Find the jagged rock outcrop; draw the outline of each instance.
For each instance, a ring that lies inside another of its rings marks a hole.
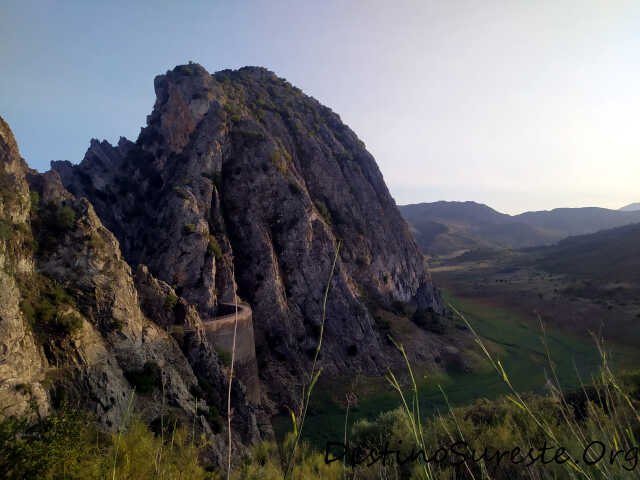
[[[391,197],[375,161],[358,138],[337,115],[266,69],[250,67],[211,74],[197,64],[182,65],[155,79],[156,105],[135,145],[122,139],[117,147],[93,140],[84,160],[76,167],[66,162],[52,162],[67,189],[78,197],[88,197],[105,226],[118,238],[125,259],[132,266],[147,265],[150,273],[195,307],[204,322],[216,317],[218,303],[232,301],[235,290],[252,307],[259,370],[270,399],[289,403],[297,393],[319,339],[323,295],[339,240],[342,244],[328,301],[322,364],[327,374],[378,373],[397,357],[370,311],[378,307],[391,308],[398,303],[420,311],[438,312],[443,309],[421,255]]]
[[[218,387],[227,384],[229,372],[224,369],[213,343],[207,340],[207,329],[194,306],[175,294],[175,290],[164,282],[155,278],[145,265],[140,265],[135,276],[135,282],[141,301],[141,306],[144,313],[169,332],[180,346],[198,379],[200,392],[199,399],[206,399],[219,410],[226,400],[227,390]],[[247,399],[256,403],[254,396],[246,392],[246,384],[253,384],[257,379],[257,375],[252,375],[248,378],[236,371],[233,377],[243,382],[234,381],[233,386],[234,421],[233,425],[235,433],[240,433],[246,443],[252,443],[259,438],[259,434],[271,434],[271,429],[260,410],[254,411],[253,406],[247,405]],[[173,299],[177,302],[173,307],[167,309],[167,299]],[[256,423],[261,420],[261,429]]]
[[[25,177],[27,169],[25,162],[21,159],[18,148],[12,133],[4,120],[0,117],[0,416],[11,415],[45,415],[49,409],[49,399],[43,386],[46,370],[46,363],[42,351],[36,343],[26,318],[20,307],[21,294],[18,277],[31,274],[34,268],[28,245],[31,240],[31,230],[29,225],[30,199],[29,189]]]
[[[75,197],[64,186],[57,171],[39,174],[29,169],[20,157],[9,127],[2,121],[0,125],[0,200],[0,241],[2,269],[0,277],[0,416],[46,415],[50,408],[79,407],[91,411],[108,428],[115,429],[123,425],[131,410],[152,424],[162,417],[171,416],[186,425],[197,425],[197,432],[209,438],[211,462],[222,464],[227,436],[221,434],[226,401],[227,383],[219,358],[206,337],[196,309],[167,285],[154,278],[145,266],[139,266],[135,278],[129,265],[122,257],[118,240],[101,222],[89,200]],[[233,440],[237,449],[260,438],[253,407],[247,402],[243,384],[235,382],[233,391],[234,417]],[[107,147],[100,160],[115,161]]]

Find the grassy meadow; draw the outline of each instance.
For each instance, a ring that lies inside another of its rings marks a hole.
[[[540,325],[535,315],[526,316],[516,310],[477,298],[457,296],[445,291],[445,300],[464,315],[484,341],[491,353],[502,362],[518,391],[545,394],[549,371],[549,362]],[[349,423],[353,424],[362,419],[374,420],[380,413],[397,408],[401,401],[385,379],[361,377],[356,379],[319,380],[326,388],[317,389],[312,400],[302,436],[313,445],[323,449],[326,442],[343,438],[347,402],[335,401],[353,391],[360,397],[356,405],[349,405]],[[450,403],[455,406],[466,405],[480,398],[493,399],[508,393],[508,387],[484,359],[474,355],[477,360],[472,372],[451,371],[433,375],[423,372],[418,381],[422,411],[426,417],[447,411],[447,405],[440,388],[444,390]],[[545,326],[546,343],[563,387],[569,391],[580,387],[580,378],[587,383],[602,363],[594,338],[572,335],[560,329]],[[614,366],[631,367],[640,355],[628,346],[611,345]],[[291,429],[291,419],[285,415],[275,419],[275,427],[280,439]],[[463,322],[459,319],[455,319],[459,327]]]

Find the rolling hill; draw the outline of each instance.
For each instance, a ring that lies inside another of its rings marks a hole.
[[[635,224],[598,232],[593,234],[570,237],[553,246],[542,248],[537,252],[541,255],[536,261],[536,265],[550,272],[570,275],[574,277],[583,278],[605,282],[627,282],[636,283],[640,282],[640,224]]]
[[[640,202],[635,202],[619,209],[620,211],[624,211],[628,212],[633,211],[640,211]]]
[[[585,208],[561,208],[548,211],[528,212],[514,216],[501,213],[483,204],[472,202],[441,202],[425,203],[401,206],[400,211],[409,224],[419,245],[425,254],[436,256],[454,255],[462,251],[478,249],[515,249],[552,244],[570,236],[590,234],[600,231],[640,222],[640,211],[619,211],[593,207]]]
[[[563,237],[588,234],[603,230],[609,229],[640,222],[640,211],[622,211],[591,207],[585,208],[560,208],[549,211],[527,212],[513,217],[516,219],[534,227],[543,229],[555,236]]]

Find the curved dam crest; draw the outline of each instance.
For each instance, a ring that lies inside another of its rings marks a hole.
[[[259,403],[260,397],[260,384],[258,376],[252,315],[252,309],[248,304],[238,303],[237,317],[235,310],[235,305],[230,303],[220,303],[221,312],[230,312],[203,321],[204,328],[207,338],[217,350],[226,353],[231,356],[233,348],[234,329],[237,322],[234,368],[236,377],[242,381],[247,390],[247,396],[251,402]]]

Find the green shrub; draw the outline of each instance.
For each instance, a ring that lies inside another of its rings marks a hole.
[[[286,175],[288,171],[288,163],[290,156],[286,151],[279,148],[274,149],[270,155],[270,159],[272,163],[277,169],[281,174]]]
[[[198,376],[197,379],[198,384],[190,386],[190,391],[193,396],[197,398],[203,398],[211,405],[219,404],[221,401],[221,392],[211,383],[205,378]]]
[[[380,310],[373,313],[373,317],[377,328],[381,333],[386,334],[391,331],[391,324],[389,319],[385,317],[384,312]]]
[[[239,107],[237,104],[232,101],[228,101],[230,102],[225,103],[223,109],[230,115],[238,115],[238,118],[240,112]]]
[[[204,416],[206,420],[209,424],[212,430],[216,434],[222,432],[223,428],[223,421],[219,413],[218,409],[214,406],[210,406],[206,409],[202,408],[198,408],[197,414]]]
[[[414,313],[412,307],[408,303],[396,300],[393,300],[391,307],[393,312],[401,316],[409,316]]]
[[[201,465],[199,458],[201,450],[199,443],[189,437],[186,429],[178,428],[172,433],[170,441],[163,443],[162,437],[153,435],[141,420],[136,418],[128,425],[123,435],[113,435],[111,441],[112,447],[109,452],[108,463],[108,478],[127,479],[178,479],[201,480],[212,478]],[[117,461],[114,469],[114,456]],[[118,452],[117,456],[114,455],[114,450]]]
[[[313,202],[318,212],[327,224],[331,226],[333,224],[331,215],[329,211],[329,210],[324,202],[320,200],[318,200]]]
[[[93,250],[99,250],[103,249],[106,245],[105,241],[100,234],[96,232],[92,232],[90,238],[88,242],[89,247]]]
[[[412,315],[412,321],[419,326],[431,332],[438,334],[445,334],[448,329],[448,325],[443,317],[435,312],[430,308],[426,309],[419,309]]]
[[[163,436],[161,435],[169,436],[178,429],[182,427],[182,422],[176,413],[170,410],[168,413],[164,414],[153,419],[149,424],[149,429],[157,436]]]
[[[344,470],[341,462],[326,463],[323,453],[310,447],[307,443],[301,442],[293,452],[294,439],[291,434],[279,445],[272,441],[264,441],[254,446],[245,462],[232,472],[231,478],[235,480],[280,480],[284,478],[307,479],[340,480],[347,478],[355,478],[364,479],[358,476],[344,476],[350,472]],[[286,460],[291,454],[294,467],[286,474]],[[379,477],[368,477],[371,478],[398,478],[396,477]]]
[[[54,327],[59,334],[65,336],[72,335],[81,330],[83,324],[83,320],[81,316],[74,312],[62,314],[58,313],[55,318],[54,323]]]
[[[70,230],[74,226],[76,218],[76,213],[71,207],[67,206],[61,206],[57,208],[55,219],[58,229],[64,231]]]
[[[370,264],[370,260],[367,256],[363,255],[361,255],[356,258],[356,265],[360,267],[364,267],[369,265]]]
[[[7,220],[0,219],[0,239],[6,241],[10,239],[12,237],[13,233],[13,227],[11,223],[6,221]]]
[[[64,410],[31,424],[26,421],[11,418],[0,421],[0,471],[3,479],[12,480],[33,479],[54,480],[58,479],[75,480],[104,479],[108,478],[146,480],[161,478],[168,479],[187,479],[200,480],[216,478],[208,474],[199,460],[203,447],[188,435],[186,430],[180,427],[173,429],[168,442],[167,437],[157,436],[136,416],[127,424],[123,424],[120,433],[108,433],[101,430],[93,418],[82,412]],[[172,417],[162,419],[168,425]]]
[[[174,293],[170,293],[165,297],[164,308],[164,309],[168,311],[172,311],[174,309],[178,302],[178,297]]]
[[[76,311],[76,303],[73,297],[56,281],[41,274],[35,274],[19,279],[20,288],[22,295],[20,306],[22,311],[35,334],[41,343],[46,342],[50,336],[63,337],[71,335],[80,330],[83,322],[82,318]]]
[[[209,235],[208,240],[207,252],[212,255],[217,259],[221,259],[223,254],[220,246],[216,239],[213,235]]]
[[[187,235],[195,233],[197,229],[196,225],[192,223],[188,223],[190,224],[185,224],[183,228],[183,233]]]
[[[105,444],[106,436],[100,435],[92,422],[80,413],[66,412],[53,415],[32,425],[25,420],[19,420],[11,418],[0,421],[0,471],[3,472],[2,478],[11,479],[62,479],[99,478],[101,470],[106,473],[106,465],[102,465],[106,451]]]
[[[302,187],[296,182],[292,180],[288,184],[290,192],[294,195],[299,196],[303,195],[304,192]]]
[[[34,190],[32,190],[29,194],[29,198],[31,202],[31,213],[32,215],[38,212],[38,208],[40,208],[40,194]]]
[[[152,361],[150,361],[145,363],[142,369],[140,370],[125,371],[124,374],[130,384],[136,388],[136,392],[143,395],[151,393],[156,388],[158,388],[162,386],[161,370],[157,363]]]
[[[40,252],[45,253],[53,249],[60,240],[60,237],[72,230],[75,226],[76,216],[74,209],[67,205],[59,204],[49,202],[39,207],[34,217],[33,225]]]
[[[218,357],[222,364],[226,367],[230,367],[231,363],[231,353],[228,352],[217,348],[215,348]]]

